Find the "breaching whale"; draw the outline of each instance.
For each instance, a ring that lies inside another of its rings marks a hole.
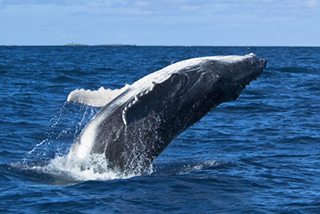
[[[102,88],[97,91],[83,90],[75,90],[69,94],[68,101],[102,108],[83,129],[72,145],[68,157],[84,159],[93,154],[105,154],[107,165],[110,169],[123,174],[141,174],[158,156],[174,138],[203,117],[216,106],[224,102],[234,100],[239,97],[242,90],[253,80],[259,77],[266,65],[266,61],[253,54],[242,56],[219,56],[195,58],[175,63],[142,78],[131,85],[127,85],[121,89],[115,90],[106,90]]]

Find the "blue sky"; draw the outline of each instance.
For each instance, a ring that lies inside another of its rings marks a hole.
[[[320,46],[320,0],[161,0],[45,0],[0,0],[0,45],[61,45],[73,42],[92,45],[103,44],[167,45],[203,45],[218,46],[222,45],[233,46]]]

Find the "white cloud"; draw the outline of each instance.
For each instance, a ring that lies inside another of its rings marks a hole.
[[[200,6],[188,5],[184,5],[180,6],[181,11],[192,12],[199,10],[201,7]]]
[[[317,0],[308,0],[307,3],[308,8],[309,7],[313,7],[317,5],[318,1],[317,3]]]
[[[151,4],[147,1],[136,1],[135,4],[136,6],[141,7],[145,7]]]

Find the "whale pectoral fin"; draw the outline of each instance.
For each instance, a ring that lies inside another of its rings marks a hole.
[[[77,103],[94,107],[103,107],[130,87],[127,85],[120,89],[105,89],[102,87],[98,90],[90,91],[92,90],[77,89],[71,92],[68,96],[67,101],[73,103]]]
[[[122,113],[122,118],[125,125],[130,125],[132,122],[141,120],[151,114],[160,112],[161,111],[165,112],[169,105],[174,101],[173,97],[179,96],[182,90],[188,81],[188,77],[184,74],[174,73],[168,79],[163,82],[159,83],[153,83],[153,87],[148,91],[144,93],[137,95],[132,102],[129,103],[124,109]]]

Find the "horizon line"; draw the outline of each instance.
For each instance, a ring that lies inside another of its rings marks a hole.
[[[51,47],[55,46],[68,47],[84,47],[89,46],[91,47],[96,46],[100,46],[119,47],[125,46],[148,47],[316,47],[314,48],[320,47],[320,46],[308,45],[146,45],[126,44],[97,44],[89,45],[91,44],[71,43],[66,43],[68,44],[52,45],[54,44],[48,45],[50,44],[44,45],[0,45],[0,47],[29,47],[33,46],[42,47]]]

